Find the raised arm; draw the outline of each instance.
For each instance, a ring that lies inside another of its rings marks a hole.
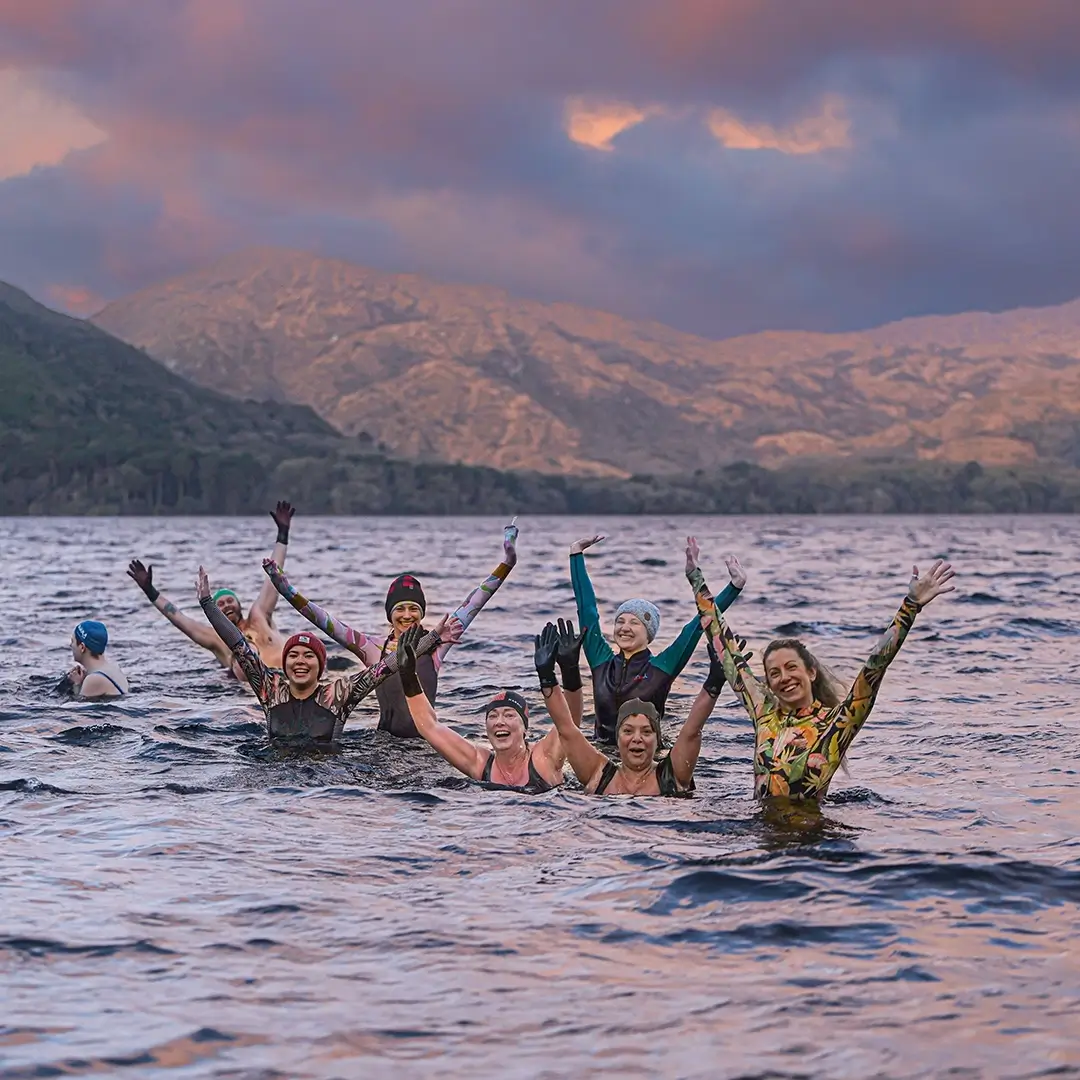
[[[397,648],[400,675],[410,713],[417,729],[428,744],[456,769],[475,780],[481,780],[488,755],[482,749],[438,721],[434,708],[424,692],[416,673],[416,644],[423,632],[420,627],[412,627],[402,635]]]
[[[605,539],[603,535],[597,534],[590,538],[584,538],[574,543],[570,549],[570,564],[571,582],[577,607],[578,621],[584,636],[584,651],[590,667],[594,667],[612,658],[615,654],[603,635],[594,590],[587,570],[584,550]]]
[[[272,561],[280,568],[284,568],[291,524],[295,509],[286,501],[279,501],[274,511],[270,512],[277,526],[277,538],[271,556]],[[269,622],[277,603],[279,594],[271,581],[264,582],[256,599],[249,610],[248,620],[261,618]]]
[[[703,632],[700,613],[686,623],[675,641],[654,658],[653,662],[655,666],[673,676],[680,674],[694,653]],[[730,581],[714,599],[715,606],[721,613],[726,611],[740,594],[746,582],[746,576],[737,559],[731,556],[726,561],[730,577]]]
[[[700,753],[704,725],[712,713],[717,699],[726,680],[723,664],[712,642],[707,641],[711,664],[708,675],[694,702],[670,752],[670,757],[673,771],[680,788],[689,788]]]
[[[396,648],[367,670],[349,676],[347,680],[350,687],[349,695],[343,704],[335,737],[339,736],[348,716],[362,700],[371,694],[375,688],[398,671],[399,661]],[[462,633],[461,624],[451,615],[445,615],[435,628],[419,637],[414,650],[417,657],[435,651],[441,644],[456,644]]]
[[[556,658],[561,675],[562,689],[573,720],[576,726],[580,727],[583,715],[583,703],[582,680],[580,672],[580,656],[582,645],[586,635],[584,630],[579,634],[575,634],[573,621],[560,619],[557,621],[558,647]]]
[[[269,672],[257,653],[237,627],[228,619],[212,600],[207,575],[200,565],[197,582],[197,596],[204,613],[213,629],[238,663],[260,702],[265,706],[269,700]]]
[[[559,619],[555,628],[557,645],[556,659],[562,678],[563,695],[573,723],[580,729],[583,712],[582,683],[579,666],[579,658],[584,634],[575,634],[573,621]],[[546,734],[536,743],[534,753],[538,752],[547,758],[555,772],[561,772],[566,760],[566,752],[556,727],[552,726]],[[541,648],[546,651],[549,641],[541,634]],[[546,663],[546,653],[536,660]]]
[[[829,760],[839,763],[872,710],[886,670],[899,651],[919,611],[939,595],[954,591],[956,586],[948,584],[955,575],[949,563],[940,560],[922,577],[914,566],[908,592],[889,626],[860,670],[845,700],[838,708],[836,718],[825,741],[825,754]]]
[[[556,654],[558,646],[556,628],[549,623],[542,634],[535,637],[535,661],[542,694],[548,711],[559,737],[562,749],[580,783],[589,791],[595,790],[608,759],[591,745],[574,722],[555,674]]]
[[[274,560],[263,560],[263,568],[276,592],[286,599],[300,614],[334,640],[359,658],[368,667],[377,664],[381,657],[380,649],[362,633],[334,617],[324,609],[308,599],[295,588]]]
[[[145,566],[139,559],[131,560],[127,573],[139,586],[155,608],[194,643],[215,653],[224,666],[229,666],[230,652],[212,628],[204,623],[197,622],[184,614],[166,597],[161,594],[154,586],[152,576],[153,570],[152,566]]]
[[[770,704],[767,688],[751,671],[747,657],[741,650],[738,640],[726,624],[717,608],[698,564],[699,549],[696,540],[692,537],[687,540],[687,577],[693,590],[703,626],[708,632],[722,663],[725,677],[742,701],[755,726],[769,710]]]
[[[503,542],[503,559],[487,578],[471,591],[458,608],[450,616],[461,625],[463,633],[507,578],[517,561],[516,544],[519,532],[515,517],[504,529]],[[457,640],[440,643],[435,654],[436,667],[440,666],[447,652]]]

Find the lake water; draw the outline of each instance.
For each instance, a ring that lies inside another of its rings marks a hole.
[[[443,667],[439,715],[480,734],[479,707],[496,687],[525,687],[539,729],[545,720],[531,665],[531,637],[549,617],[572,614],[566,547],[594,527],[610,536],[590,565],[607,628],[619,600],[640,594],[659,602],[665,644],[694,610],[682,569],[682,537],[698,533],[709,583],[723,585],[723,551],[739,552],[750,580],[728,620],[758,651],[775,634],[803,634],[823,658],[850,675],[899,605],[913,560],[953,559],[960,589],[922,612],[820,817],[774,820],[751,800],[751,725],[726,689],[706,731],[693,800],[590,799],[573,784],[544,797],[488,792],[457,777],[429,749],[375,734],[373,705],[354,713],[341,754],[277,762],[261,757],[262,719],[250,697],[152,609],[123,571],[133,555],[152,562],[160,589],[196,617],[193,581],[199,562],[251,601],[275,527],[264,519],[0,519],[5,581],[0,637],[0,1072],[5,1077],[116,1075],[146,1077],[987,1077],[1080,1076],[1080,782],[1078,776],[1080,657],[1080,519],[522,519],[519,566]],[[502,522],[488,519],[306,519],[294,522],[288,572],[295,583],[356,626],[379,631],[387,580],[406,568],[423,576],[432,615],[454,606],[499,560]],[[118,705],[62,703],[50,691],[71,662],[66,643],[75,622],[99,616],[135,692]],[[703,647],[671,697],[670,717],[683,717],[708,667]],[[302,621],[286,606],[277,621],[289,633]]]

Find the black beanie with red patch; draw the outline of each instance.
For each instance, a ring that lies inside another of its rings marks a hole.
[[[410,574],[403,574],[394,579],[389,588],[386,599],[385,608],[388,621],[390,621],[392,612],[395,606],[400,603],[411,602],[416,604],[420,607],[422,615],[426,612],[426,602],[423,590],[418,579]]]

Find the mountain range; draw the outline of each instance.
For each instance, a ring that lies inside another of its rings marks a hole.
[[[242,401],[186,381],[144,353],[90,324],[47,309],[17,289],[0,283],[0,514],[170,514],[262,512],[278,498],[289,498],[307,513],[481,514],[544,513],[602,515],[622,513],[746,513],[1034,511],[1080,511],[1080,470],[1025,466],[1004,468],[939,462],[887,463],[794,460],[780,470],[740,461],[713,470],[629,479],[502,471],[485,467],[403,460],[386,453],[367,437],[342,435],[306,406]]]
[[[554,474],[617,478],[638,474],[683,474],[742,461],[774,467],[819,460],[981,463],[986,466],[1080,465],[1080,300],[1054,308],[916,318],[853,334],[769,332],[716,341],[579,307],[519,300],[495,288],[437,283],[283,249],[253,249],[113,302],[92,319],[97,326],[144,350],[175,374],[234,398],[306,405],[345,436],[365,435],[401,458]]]

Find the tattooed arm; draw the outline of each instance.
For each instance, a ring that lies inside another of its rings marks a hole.
[[[185,616],[172,602],[155,588],[152,578],[153,568],[136,559],[131,561],[127,573],[139,586],[155,608],[192,641],[198,645],[214,653],[222,666],[227,668],[231,666],[232,656],[229,649],[211,627]]]

